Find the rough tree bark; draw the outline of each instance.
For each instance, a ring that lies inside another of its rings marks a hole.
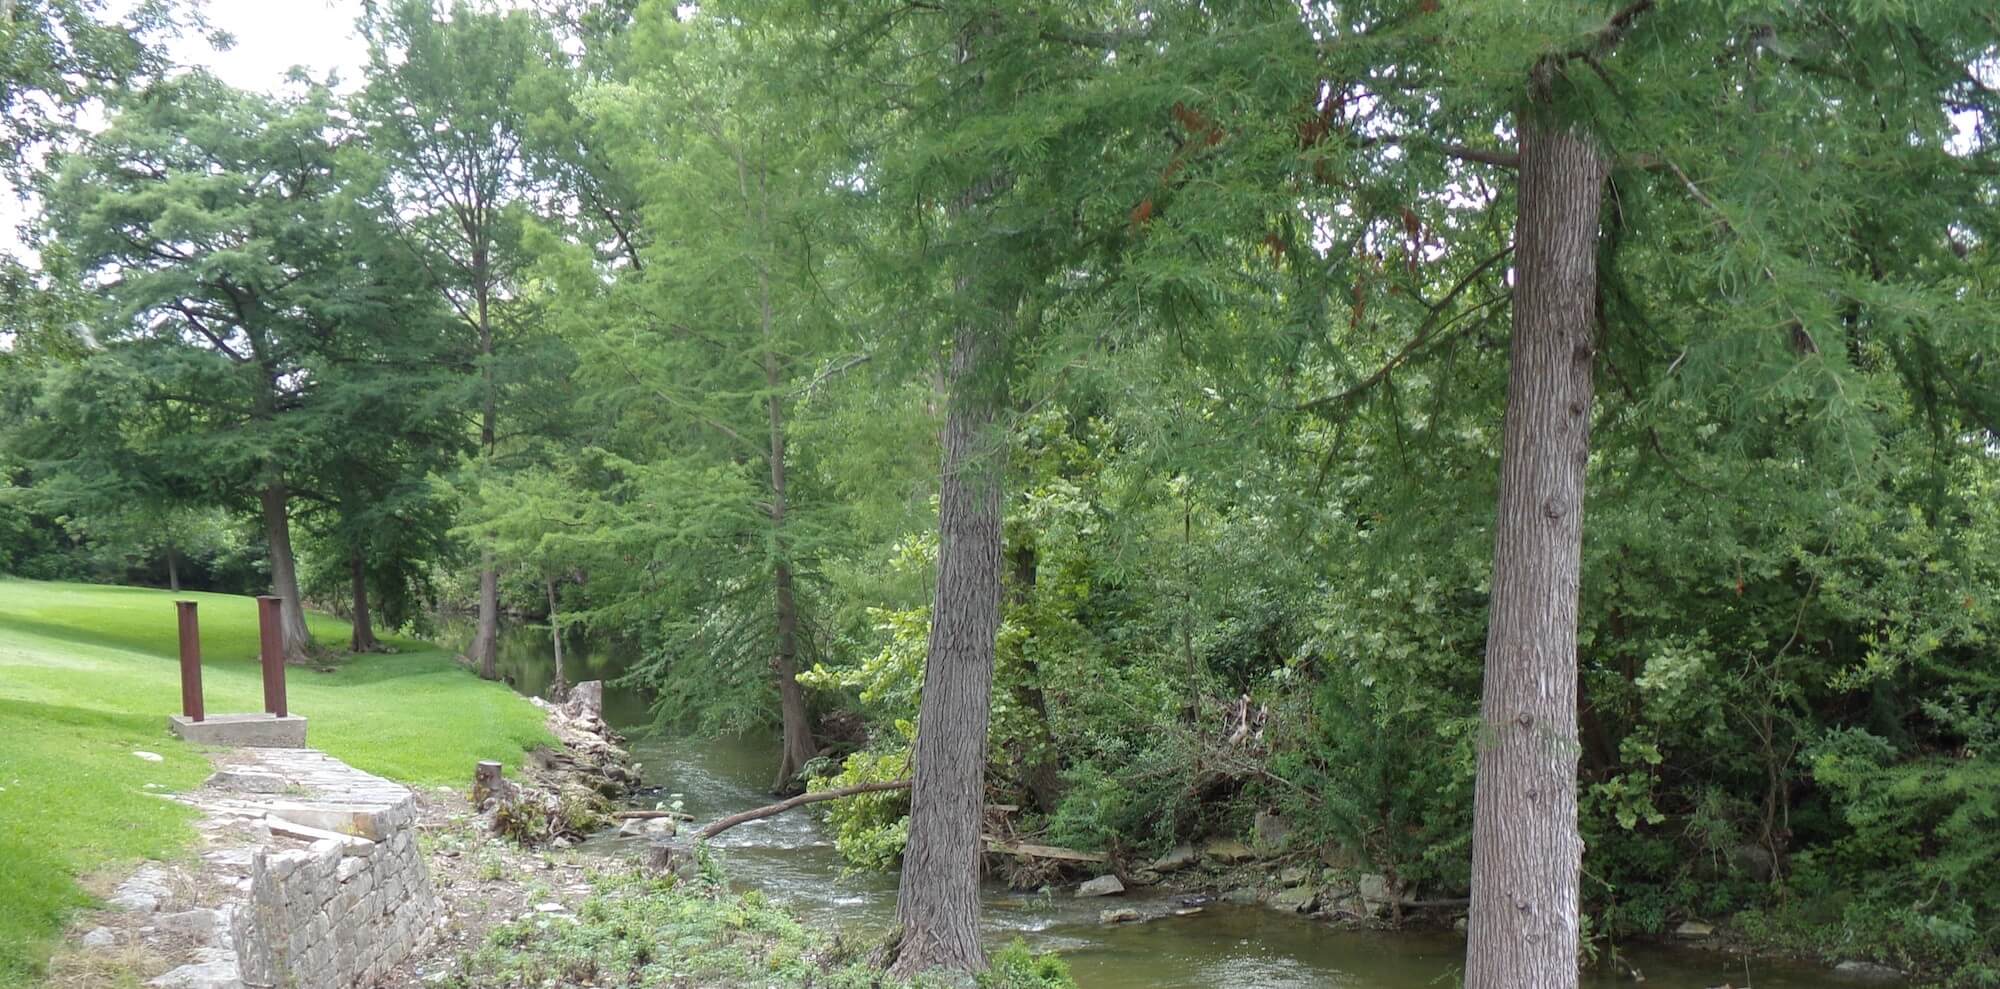
[[[308,662],[311,640],[304,619],[295,561],[289,534],[288,504],[289,492],[283,480],[270,480],[260,491],[260,500],[267,539],[273,593],[281,599],[285,661],[293,665]]]
[[[368,601],[364,555],[357,549],[350,553],[350,569],[352,600],[351,610],[352,614],[350,646],[350,651],[357,653],[376,651],[381,646],[373,633]]]
[[[1587,136],[1530,111],[1521,120],[1509,390],[1505,414],[1476,787],[1472,883],[1465,985],[1470,989],[1548,989],[1578,985],[1580,839],[1577,827],[1577,620],[1583,507],[1593,389],[1597,241],[1606,162]]]
[[[177,546],[170,541],[166,548],[166,558],[170,587],[170,591],[177,592],[181,589],[178,564],[179,560],[179,552]]]
[[[937,577],[914,756],[911,810],[899,888],[898,911],[901,933],[892,973],[904,977],[933,967],[975,972],[986,967],[978,926],[984,779],[995,644],[1001,606],[1002,492],[1005,446],[995,429],[1006,398],[1004,337],[996,314],[984,313],[978,318],[961,318],[955,327],[947,377],[950,394],[943,437]]]

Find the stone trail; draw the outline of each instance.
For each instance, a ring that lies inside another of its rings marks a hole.
[[[148,983],[162,989],[338,989],[373,985],[414,951],[438,923],[440,907],[415,839],[416,805],[410,790],[311,749],[242,749],[225,756],[227,763],[200,789],[174,798],[202,810],[211,848],[201,856],[190,883],[160,863],[144,866],[114,890],[106,906],[131,916],[140,941],[184,963]],[[107,927],[83,935],[84,946],[109,949],[118,939]]]

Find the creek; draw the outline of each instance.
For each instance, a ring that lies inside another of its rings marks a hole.
[[[1456,984],[1464,953],[1463,938],[1450,934],[1345,931],[1313,919],[1260,906],[1212,903],[1196,914],[1121,925],[1099,924],[1098,911],[1146,898],[1140,889],[1121,897],[1077,899],[1068,888],[1024,895],[990,883],[984,894],[983,923],[991,946],[1021,938],[1036,950],[1060,952],[1081,989],[1345,989],[1435,989]],[[732,883],[762,892],[806,921],[862,944],[874,941],[894,927],[897,878],[893,873],[849,870],[833,846],[830,835],[810,810],[790,812],[730,829],[712,842]],[[768,784],[778,756],[775,731],[720,738],[686,738],[649,730],[647,699],[633,691],[610,686],[626,665],[618,650],[597,643],[565,641],[567,680],[605,679],[607,720],[627,734],[646,786],[662,788],[647,804],[678,793],[685,810],[702,823],[771,802]],[[1621,955],[1643,972],[1651,989],[1704,989],[1726,985],[1762,989],[1817,989],[1846,983],[1822,968],[1758,960],[1671,946],[1631,945]],[[553,657],[546,629],[518,627],[503,630],[499,666],[517,691],[543,693],[553,678]],[[589,840],[581,847],[603,855],[638,855],[646,839],[607,835]],[[1633,985],[1629,978],[1591,971],[1583,982],[1594,989]]]

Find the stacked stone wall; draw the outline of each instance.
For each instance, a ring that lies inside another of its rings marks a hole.
[[[196,958],[150,983],[163,989],[356,989],[378,985],[415,951],[437,925],[442,911],[417,840],[417,804],[410,790],[311,749],[249,749],[234,753],[202,789],[183,798],[203,811],[217,849],[206,854],[196,888],[225,891],[219,901],[185,913],[161,914],[173,896],[166,883],[154,881],[146,870],[123,885],[111,904],[156,918],[140,931],[171,933],[170,926],[200,928]]]
[[[252,989],[338,989],[373,985],[411,953],[438,916],[439,905],[410,826],[390,829],[382,839],[323,837],[306,848],[281,851],[258,850],[252,861],[250,901],[236,913],[235,939],[243,983]]]

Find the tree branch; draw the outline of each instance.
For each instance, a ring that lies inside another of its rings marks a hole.
[[[696,841],[706,841],[735,826],[775,815],[807,804],[869,793],[906,790],[913,784],[908,780],[860,784],[832,790],[805,793],[781,802],[757,808],[724,818],[705,827],[695,835]]]
[[[1488,164],[1508,168],[1519,168],[1519,155],[1514,153],[1482,149],[1459,145],[1444,145],[1440,149],[1446,156],[1465,161]]]
[[[1437,329],[1446,310],[1454,300],[1491,267],[1511,255],[1513,249],[1510,244],[1482,261],[1456,283],[1437,304],[1430,307],[1430,313],[1409,343],[1371,375],[1341,392],[1304,403],[1297,407],[1297,411],[1310,411],[1344,403],[1385,381],[1392,372],[1405,363],[1430,341],[1432,333]]]

